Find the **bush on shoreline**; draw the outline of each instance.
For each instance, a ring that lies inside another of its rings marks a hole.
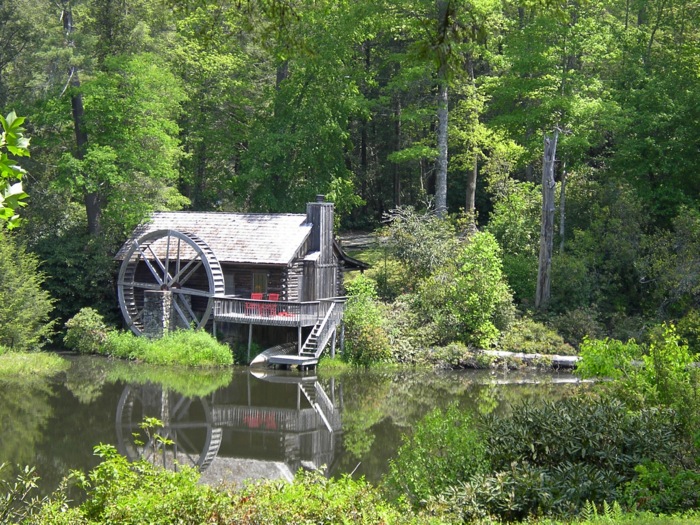
[[[204,330],[177,330],[155,340],[135,336],[130,332],[123,332],[111,329],[105,324],[101,316],[92,308],[84,308],[66,323],[67,330],[64,342],[67,347],[83,354],[97,354],[129,360],[136,360],[155,365],[175,365],[193,367],[216,367],[229,366],[234,363],[232,353],[228,346],[220,343]]]

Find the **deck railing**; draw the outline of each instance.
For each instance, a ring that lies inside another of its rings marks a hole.
[[[318,301],[298,302],[255,300],[247,298],[229,296],[215,297],[214,304],[214,315],[218,320],[247,321],[276,324],[299,325],[306,326],[315,324],[318,319],[325,317],[334,302],[342,301],[343,298],[326,299]]]

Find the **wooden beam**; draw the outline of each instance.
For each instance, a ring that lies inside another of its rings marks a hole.
[[[248,342],[247,349],[247,358],[249,364],[251,360],[250,355],[250,354],[252,342],[252,335],[253,325],[252,322],[249,326]]]

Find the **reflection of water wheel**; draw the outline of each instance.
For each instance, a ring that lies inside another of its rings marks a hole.
[[[148,385],[136,388],[128,386],[124,389],[117,407],[116,426],[119,451],[132,461],[141,458],[163,467],[186,465],[198,468],[202,470],[206,469],[216,456],[221,443],[222,429],[213,427],[210,407],[204,398],[190,398],[153,385]],[[163,427],[145,432],[140,426],[144,419],[154,417],[165,423]],[[172,442],[165,445],[158,444],[154,438],[156,434]]]
[[[118,277],[118,294],[121,311],[127,323],[136,334],[140,335],[143,330],[144,293],[148,290],[172,291],[171,318],[177,326],[199,328],[205,325],[210,316],[215,294],[224,294],[224,281],[221,267],[214,253],[205,242],[194,234],[172,230],[157,230],[146,234],[134,242],[123,260]]]

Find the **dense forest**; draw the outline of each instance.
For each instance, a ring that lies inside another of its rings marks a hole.
[[[31,157],[21,159],[29,205],[21,210],[23,224],[12,237],[41,262],[47,290],[57,301],[55,315],[64,320],[88,304],[108,315],[115,312],[113,252],[133,226],[153,210],[298,211],[319,192],[336,203],[340,229],[375,230],[387,217],[427,211],[451,221],[458,234],[478,228],[495,236],[506,279],[516,303],[525,309],[534,305],[540,237],[544,137],[558,137],[554,166],[556,207],[550,312],[573,342],[585,335],[637,336],[648,320],[685,322],[687,335],[699,329],[700,270],[700,8],[689,0],[581,0],[564,2],[467,0],[59,0],[6,0],[0,8],[0,110],[24,116],[25,134],[31,138]]]

